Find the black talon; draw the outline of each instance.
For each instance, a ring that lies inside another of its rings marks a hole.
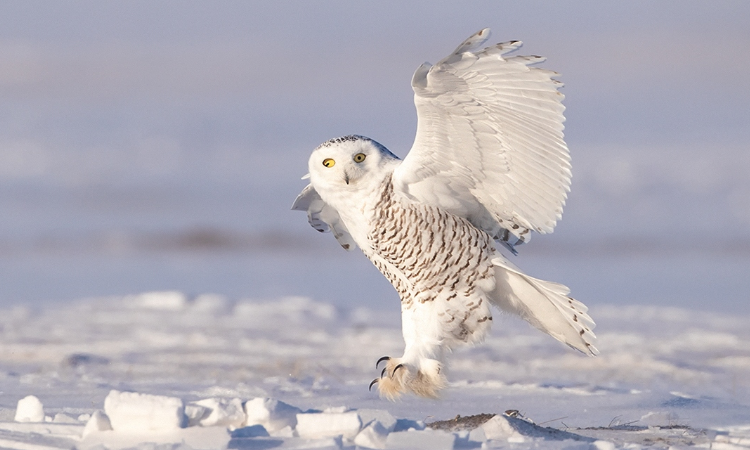
[[[368,388],[368,391],[371,391],[372,386],[379,382],[379,380],[380,379],[376,378],[370,384]]]
[[[376,362],[376,368],[377,370],[378,366],[381,362],[390,360],[390,357],[386,356],[382,357]]]
[[[387,368],[388,367],[384,367],[384,369],[382,369],[380,378],[383,378],[386,372]]]
[[[402,364],[398,364],[394,369],[391,375],[391,378],[395,377],[397,370],[405,366]]]

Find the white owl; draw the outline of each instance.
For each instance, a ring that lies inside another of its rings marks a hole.
[[[398,291],[401,301],[405,354],[399,358],[384,357],[386,367],[374,381],[382,396],[393,399],[406,392],[433,398],[446,384],[443,367],[446,352],[458,345],[482,341],[492,324],[491,305],[516,314],[554,338],[586,354],[596,356],[594,324],[582,303],[568,296],[569,289],[561,284],[535,279],[523,273],[496,249],[496,241],[515,253],[514,246],[529,240],[530,232],[550,233],[561,216],[570,183],[570,157],[563,135],[564,108],[554,72],[528,66],[544,60],[537,56],[504,56],[522,45],[518,40],[481,48],[490,35],[487,28],[466,39],[455,51],[433,66],[426,62],[417,69],[412,80],[418,117],[416,140],[404,161],[370,138],[355,135],[332,139],[315,148],[309,160],[309,182],[291,208],[307,211],[310,224],[319,231],[330,231],[347,251],[357,245]]]

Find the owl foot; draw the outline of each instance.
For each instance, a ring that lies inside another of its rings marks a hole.
[[[403,358],[382,357],[376,364],[376,369],[380,362],[386,361],[386,365],[383,369],[379,378],[375,378],[369,385],[370,391],[377,383],[379,395],[393,401],[400,397],[403,393],[412,393],[422,397],[437,398],[439,391],[445,387],[445,379],[440,372],[440,361],[429,359],[423,359],[419,361],[419,366],[403,362]]]

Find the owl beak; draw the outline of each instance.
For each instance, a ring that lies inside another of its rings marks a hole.
[[[348,186],[350,179],[348,174],[345,170],[344,173],[344,180]]]

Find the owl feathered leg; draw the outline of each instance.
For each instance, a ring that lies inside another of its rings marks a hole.
[[[385,370],[376,383],[381,396],[393,400],[405,393],[409,393],[428,398],[436,398],[447,383],[444,373],[444,353],[457,346],[481,341],[488,330],[491,322],[491,316],[488,302],[481,300],[477,292],[469,293],[463,292],[453,294],[447,291],[428,301],[408,301],[402,303],[402,330],[406,346],[402,358],[388,358]],[[486,287],[494,285],[490,283]]]
[[[393,401],[405,393],[410,393],[429,398],[437,398],[439,391],[445,387],[446,381],[441,369],[441,363],[433,359],[421,359],[417,364],[409,363],[406,358],[388,358],[380,378],[374,379],[370,386],[377,385],[380,396]]]
[[[428,398],[437,398],[440,392],[447,384],[443,371],[442,363],[445,343],[437,334],[439,329],[437,320],[428,320],[431,315],[435,304],[403,304],[402,309],[402,329],[406,345],[403,356],[399,358],[388,358],[385,367],[377,384],[379,393],[381,397],[394,401],[402,395],[409,393]]]

